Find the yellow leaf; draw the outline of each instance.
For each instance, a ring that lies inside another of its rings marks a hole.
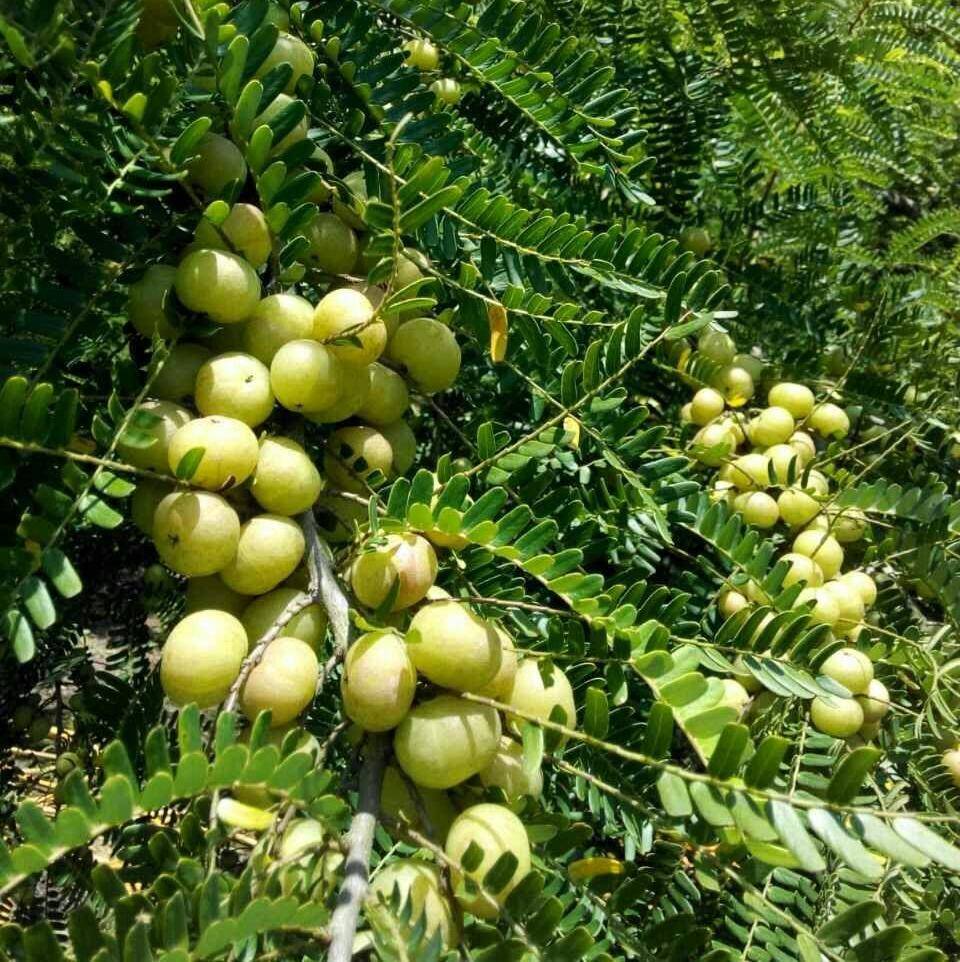
[[[501,304],[487,305],[488,322],[490,329],[490,354],[493,362],[498,363],[504,360],[507,348],[508,331],[507,311]]]
[[[275,817],[273,813],[254,806],[245,804],[230,798],[220,798],[217,807],[217,814],[221,822],[232,827],[256,831],[264,830],[271,825]]]
[[[574,417],[569,415],[564,418],[563,425],[564,430],[569,436],[566,443],[575,450],[579,448],[581,423]]]
[[[593,857],[572,862],[568,868],[568,875],[571,881],[577,882],[586,880],[603,875],[619,875],[624,873],[624,864],[616,859],[605,857]]]

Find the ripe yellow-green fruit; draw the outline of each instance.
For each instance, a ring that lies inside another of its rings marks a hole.
[[[288,342],[277,351],[270,366],[270,377],[271,387],[278,402],[287,409],[301,413],[320,411],[336,403],[342,393],[344,372],[342,364],[329,349],[313,340],[304,339]]]
[[[201,708],[211,707],[224,699],[237,676],[248,647],[246,634],[239,620],[227,612],[212,609],[195,612],[186,616],[172,629],[163,647],[160,670],[161,683],[168,698],[179,706],[194,702]]]
[[[417,444],[413,431],[405,421],[399,420],[393,423],[380,427],[380,432],[390,445],[393,453],[393,470],[398,475],[403,475],[408,471],[415,461]],[[430,534],[431,540],[440,545],[446,536],[442,536],[439,542],[436,538],[437,531]]]
[[[137,485],[130,498],[130,515],[133,522],[143,533],[152,538],[154,526],[154,519],[157,506],[172,490],[171,485],[152,478],[144,478]]]
[[[297,855],[304,853],[318,852],[323,845],[327,835],[326,831],[322,823],[316,820],[307,818],[300,818],[291,822],[285,831],[279,845],[279,855],[281,859],[290,859]]]
[[[510,738],[505,736],[500,739],[498,750],[489,764],[479,774],[479,779],[484,786],[490,787],[495,786],[501,788],[509,801],[514,802],[525,796],[540,797],[543,787],[543,776],[540,768],[529,774],[524,773],[522,764],[523,752],[521,744]]]
[[[793,552],[788,552],[781,556],[780,561],[787,561],[790,566],[785,574],[781,587],[785,589],[803,581],[807,587],[814,588],[823,585],[823,573],[815,561],[805,555]]]
[[[732,365],[722,369],[714,380],[714,386],[722,393],[728,404],[732,407],[740,407],[753,397],[755,390],[753,379],[746,369]]]
[[[193,485],[213,490],[220,490],[243,483],[255,469],[260,447],[250,426],[232,417],[210,416],[191,421],[179,429],[170,441],[168,452],[168,468],[175,473],[182,459],[194,449],[203,449],[203,454],[190,480]]]
[[[740,682],[734,679],[725,678],[720,680],[722,687],[722,693],[719,704],[733,708],[738,714],[742,713],[750,701],[750,694]]]
[[[271,150],[271,156],[278,156],[294,145],[307,137],[309,128],[307,117],[305,115],[294,127],[291,131],[274,144]],[[254,122],[254,129],[269,122],[278,116],[294,102],[294,98],[285,93],[279,93],[276,97],[256,118]]]
[[[779,513],[777,501],[765,492],[755,491],[746,491],[737,496],[734,500],[734,509],[738,511],[748,524],[764,529],[773,527],[779,519]]]
[[[236,555],[232,561],[222,569],[221,576],[226,584],[241,594],[260,595],[274,588],[294,571],[302,558],[305,547],[304,536],[298,524],[287,517],[273,514],[264,514],[253,517],[241,527]]]
[[[807,465],[816,455],[816,446],[814,440],[807,432],[801,431],[795,431],[788,440],[788,444],[797,452],[802,467]]]
[[[316,654],[311,647],[300,639],[280,636],[268,645],[261,661],[249,674],[241,692],[240,701],[244,714],[253,721],[261,711],[271,711],[271,728],[279,727],[295,719],[313,700],[319,675],[319,666]]]
[[[144,446],[132,444],[126,433],[122,435],[116,446],[117,452],[123,460],[136,467],[161,472],[168,471],[168,453],[173,439],[178,431],[191,421],[191,413],[184,407],[168,401],[148,400],[138,405],[137,412],[150,416],[151,423],[142,427],[136,417],[131,423],[131,430],[140,435],[152,437],[153,441]]]
[[[353,273],[358,258],[359,248],[355,231],[334,214],[328,213],[321,213],[316,216],[308,227],[305,235],[310,244],[309,257],[312,264],[325,273],[339,275]]]
[[[452,695],[441,695],[421,703],[410,710],[395,731],[394,750],[399,765],[416,785],[440,789],[452,787],[475,775],[487,766],[495,753],[501,736],[501,724],[498,712],[492,707],[473,703]]]
[[[680,420],[684,423],[693,423],[692,402],[688,402],[681,407],[680,412]]]
[[[785,443],[794,432],[795,424],[793,417],[785,408],[777,407],[768,407],[759,413],[750,423],[748,427],[748,434],[752,443],[757,446],[766,447]]]
[[[244,327],[245,350],[266,365],[270,365],[279,349],[288,342],[312,338],[314,308],[305,298],[292,294],[281,293],[267,296],[259,302]]]
[[[422,607],[413,617],[406,635],[407,649],[413,662],[419,673],[440,687],[462,691],[475,691],[491,682],[500,668],[502,640],[494,629],[465,606],[454,600],[441,600]]]
[[[352,588],[358,600],[369,608],[376,609],[385,601],[396,582],[397,590],[391,611],[399,611],[409,607],[422,599],[433,584],[437,573],[437,560],[432,546],[425,538],[413,533],[388,535],[381,544],[359,554],[351,567],[350,575]]]
[[[459,101],[462,95],[460,85],[454,78],[441,78],[434,81],[430,86],[431,91],[434,93],[438,100],[447,105],[454,105]]]
[[[736,590],[728,589],[721,594],[718,601],[718,609],[725,618],[731,617],[738,612],[749,606],[749,601],[743,594]]]
[[[239,594],[226,586],[217,574],[188,579],[186,590],[184,610],[186,614],[209,609],[224,611],[242,620],[241,614],[249,604],[249,598]],[[251,635],[247,630],[248,641]]]
[[[262,267],[269,258],[272,248],[272,239],[269,226],[261,209],[251,204],[239,203],[233,206],[224,221],[218,226],[205,217],[199,222],[191,249],[208,249],[231,250],[239,254],[254,268]]]
[[[576,727],[576,708],[572,688],[566,675],[554,664],[543,665],[543,672],[547,674],[547,681],[544,680],[539,659],[526,659],[520,663],[505,701],[514,708],[538,719],[549,720],[554,708],[558,707],[564,716],[558,723],[572,729]],[[512,729],[518,733],[529,719],[516,715],[509,715],[508,720]],[[560,742],[566,741],[565,735]]]
[[[829,402],[818,405],[809,416],[807,423],[810,428],[826,438],[844,438],[850,431],[850,420],[845,411],[837,405]]]
[[[408,66],[414,67],[422,71],[431,71],[437,69],[439,62],[439,51],[430,40],[423,38],[408,40],[403,46],[407,54],[405,62]]]
[[[956,787],[960,788],[960,748],[955,748],[944,753],[942,757],[942,763],[949,773],[953,783]]]
[[[367,731],[386,731],[396,727],[408,713],[413,701],[417,679],[417,674],[403,639],[392,631],[375,631],[366,634],[357,639],[347,652],[341,684],[344,713]]]
[[[394,282],[394,290],[401,290],[423,277],[422,268],[429,267],[429,259],[421,252],[413,248],[404,248],[397,261]]]
[[[360,366],[369,364],[377,359],[382,353],[387,341],[387,330],[382,320],[374,317],[374,310],[369,300],[358,291],[348,287],[335,289],[324,296],[315,308],[313,338],[323,343],[341,361]]]
[[[747,667],[744,662],[742,656],[737,656],[734,662],[733,669],[734,678],[740,686],[748,693],[753,694],[763,691],[763,686]]]
[[[846,635],[855,630],[863,621],[865,613],[865,606],[855,587],[838,580],[833,580],[825,583],[822,587],[831,594],[837,602],[839,610],[839,617],[835,627],[835,633]]]
[[[759,381],[763,375],[765,364],[761,358],[751,353],[739,353],[734,356],[730,366],[741,368],[749,373],[754,382]]]
[[[399,327],[391,340],[388,351],[390,358],[405,369],[418,387],[426,394],[437,393],[448,389],[454,382],[459,372],[461,361],[461,352],[454,335],[447,326],[431,318],[419,317],[405,322]]]
[[[505,701],[512,687],[518,666],[518,658],[513,638],[499,624],[493,624],[493,628],[499,639],[501,651],[500,665],[492,679],[481,687],[471,689],[477,694],[499,701]]]
[[[261,639],[293,601],[307,599],[304,592],[292,587],[279,587],[251,601],[248,596],[238,595],[245,605],[240,617],[252,646]],[[294,615],[281,630],[284,636],[298,638],[317,650],[321,647],[327,627],[327,616],[324,608],[319,603],[311,603]]]
[[[769,472],[769,460],[763,453],[751,452],[737,458],[726,467],[723,480],[728,480],[741,490],[748,490],[752,488],[764,489],[770,485]]]
[[[240,150],[229,139],[214,133],[207,133],[199,143],[196,155],[188,167],[188,175],[191,182],[197,186],[209,197],[219,197],[227,185],[234,181],[245,182],[247,175],[247,165]]]
[[[427,827],[423,822],[420,810],[421,806],[429,822],[434,836],[442,845],[451,825],[458,813],[446,792],[421,786],[416,789],[420,800],[414,798],[408,778],[394,765],[387,765],[384,771],[380,800],[380,809],[382,813],[401,823],[406,823],[421,831],[426,831]]]
[[[716,424],[721,426],[731,434],[735,445],[741,445],[746,439],[746,433],[741,425],[742,421],[742,417],[733,411],[717,419]]]
[[[825,475],[814,469],[805,472],[805,476],[799,486],[809,492],[825,496],[829,494],[829,483]]]
[[[842,544],[855,542],[863,538],[868,526],[866,515],[860,509],[853,507],[846,507],[841,509],[831,509],[829,522],[831,534]]]
[[[160,557],[173,570],[190,578],[215,574],[231,562],[236,553],[239,541],[240,523],[236,512],[225,499],[213,493],[200,491],[175,491],[163,498],[157,507],[154,518],[153,539]]]
[[[690,226],[681,231],[679,238],[680,243],[683,248],[692,252],[699,258],[703,258],[708,254],[712,247],[712,241],[708,232],[705,228],[696,226]]]
[[[240,256],[224,250],[198,249],[187,254],[178,266],[175,284],[177,296],[188,309],[208,316],[219,323],[230,324],[246,320],[253,312],[260,298],[260,280],[251,266]]]
[[[771,599],[768,593],[764,590],[759,582],[751,578],[746,584],[745,589],[747,597],[752,603],[760,605],[771,605]]]
[[[356,412],[358,416],[368,423],[378,427],[398,421],[409,407],[409,394],[405,380],[398,373],[377,362],[370,364],[369,373],[369,391],[366,399]]]
[[[175,344],[162,364],[151,385],[151,392],[161,400],[178,401],[194,393],[196,379],[200,368],[211,358],[211,351],[206,346],[195,343],[184,342]]]
[[[813,520],[820,513],[820,503],[809,494],[797,487],[790,487],[785,489],[779,494],[777,502],[780,515],[784,522],[792,527],[801,527]]]
[[[349,196],[346,200],[338,193],[334,193],[332,203],[333,211],[342,221],[355,230],[365,230],[364,216],[368,197],[364,171],[356,170],[347,174],[343,179],[345,185],[349,192]]]
[[[263,363],[251,355],[238,352],[232,352],[214,357],[203,364],[197,375],[195,394],[197,408],[203,415],[219,415],[241,421],[251,427],[259,425],[271,415],[274,407],[274,398],[270,384],[270,372]]]
[[[393,449],[385,437],[373,428],[361,426],[351,426],[336,430],[328,439],[324,457],[324,470],[329,480],[341,489],[359,494],[366,490],[363,480],[377,470],[387,477],[391,475],[393,456]]]
[[[382,930],[388,941],[397,938],[398,927],[402,938],[416,926],[423,924],[423,940],[430,941],[439,931],[439,942],[446,951],[453,948],[459,943],[459,930],[450,905],[444,893],[440,873],[436,866],[423,860],[408,858],[391,862],[377,872],[371,882],[365,910],[366,916],[374,929]],[[400,907],[411,906],[410,918],[401,924],[390,906],[395,890],[399,893]]]
[[[277,514],[292,516],[308,510],[318,498],[322,487],[322,480],[318,470],[301,445],[291,439],[282,437],[268,437],[261,440],[258,460],[251,479],[250,490],[256,500],[266,511]]]
[[[692,442],[693,446],[692,453],[698,462],[711,467],[716,467],[723,463],[726,458],[735,452],[736,446],[735,438],[728,428],[719,423],[714,423],[701,428],[694,437]]]
[[[791,474],[791,465],[794,479],[800,478],[802,470],[802,461],[796,450],[787,443],[778,443],[769,447],[763,452],[770,462],[773,468],[775,479],[780,484],[788,484]]]
[[[813,559],[820,567],[826,580],[832,580],[839,572],[843,564],[844,551],[836,539],[821,532],[808,530],[800,533],[793,542],[793,551],[807,556]]]
[[[700,353],[716,363],[722,365],[729,365],[736,354],[736,344],[729,334],[714,328],[707,328],[699,337],[697,346]]]
[[[877,594],[877,587],[872,577],[862,570],[854,570],[838,575],[837,580],[847,584],[854,588],[860,596],[865,608],[869,608],[876,602]]]
[[[829,701],[819,696],[812,700],[810,707],[810,717],[813,724],[819,731],[837,738],[847,738],[857,733],[864,723],[864,715],[861,706],[852,698],[833,697]]]
[[[790,382],[782,382],[773,386],[768,393],[768,404],[786,409],[795,419],[801,420],[809,416],[813,409],[815,401],[813,393],[809,388],[804,385]]]
[[[839,607],[835,598],[821,587],[809,587],[801,590],[794,605],[798,607],[813,601],[813,607],[809,614],[812,621],[817,624],[822,624],[832,628],[839,618]]]
[[[691,402],[691,418],[694,423],[702,426],[706,425],[724,412],[725,404],[723,396],[713,388],[706,387],[697,391]]]
[[[820,674],[827,676],[845,687],[854,695],[866,693],[873,678],[873,666],[868,656],[852,648],[842,648],[830,655],[819,668]]]
[[[128,292],[127,312],[132,325],[138,332],[146,337],[151,338],[156,335],[167,340],[176,335],[175,312],[169,298],[176,279],[177,268],[169,265],[157,264],[148,268],[139,280],[131,285]]]
[[[340,366],[341,380],[341,394],[331,406],[312,412],[304,412],[304,416],[315,423],[322,424],[339,423],[355,415],[368,398],[371,386],[369,370],[370,366],[357,366],[352,364],[341,362]]]
[[[856,699],[863,712],[865,724],[878,723],[889,711],[891,706],[889,692],[883,683],[874,678],[870,681],[865,693],[857,695]]]
[[[304,76],[312,76],[314,68],[314,56],[311,50],[303,41],[287,33],[280,33],[273,48],[254,75],[258,78],[264,78],[274,67],[284,64],[289,64],[293,70],[293,74],[284,88],[284,93],[293,94],[296,88],[298,80]]]
[[[465,893],[457,896],[464,908],[477,917],[488,919],[495,918],[509,895],[529,872],[531,865],[529,840],[522,822],[510,809],[499,805],[483,803],[468,808],[455,820],[448,834],[445,849],[447,857],[456,863],[461,863],[466,851],[472,846],[481,850],[483,855],[479,865],[464,873],[482,887],[481,891],[474,895]],[[496,893],[483,891],[481,882],[498,859],[509,851],[518,859],[516,869],[504,887]],[[462,889],[462,876],[455,869],[452,873],[452,881],[455,889]]]

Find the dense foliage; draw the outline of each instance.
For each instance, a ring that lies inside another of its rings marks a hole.
[[[826,2],[446,0],[28,0],[0,4],[0,488],[0,958],[28,962],[407,959],[891,960],[933,962],[960,957],[960,413],[958,369],[960,14],[942,0]]]

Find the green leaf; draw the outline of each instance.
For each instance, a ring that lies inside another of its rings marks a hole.
[[[35,576],[30,576],[21,584],[21,595],[24,606],[35,624],[41,629],[46,629],[55,623],[57,616],[53,602],[45,583]]]
[[[819,928],[816,933],[818,938],[829,945],[838,945],[847,943],[862,932],[883,915],[883,907],[881,903],[873,900],[867,900],[853,905],[836,915]]]
[[[910,845],[926,856],[953,871],[960,871],[960,850],[922,823],[907,817],[894,818],[892,824],[893,830]]]
[[[742,757],[749,741],[749,729],[744,725],[736,723],[726,724],[722,731],[718,742],[710,756],[708,771],[713,775],[719,778],[727,778],[733,775],[739,768]]]
[[[82,584],[80,578],[67,556],[59,548],[48,548],[43,552],[42,561],[43,569],[60,595],[66,598],[76,597],[82,590]]]
[[[828,800],[840,804],[845,804],[853,801],[858,793],[865,778],[882,756],[882,752],[877,749],[869,747],[860,747],[850,752],[840,763],[827,786],[826,793]]]
[[[826,870],[826,864],[795,809],[786,802],[779,800],[772,800],[767,803],[771,821],[784,845],[789,849],[808,872],[817,873]]]
[[[671,772],[664,771],[657,780],[657,789],[663,806],[668,815],[675,818],[685,818],[692,814],[693,810],[686,784],[681,777]]]
[[[539,771],[542,764],[544,749],[544,735],[543,730],[539,725],[524,723],[522,730],[522,769],[525,776],[530,779]]]
[[[863,847],[857,840],[847,833],[834,813],[821,809],[812,809],[807,812],[807,817],[812,829],[842,861],[867,879],[876,879],[883,875],[883,861]]]
[[[609,706],[606,694],[603,690],[596,686],[589,686],[586,692],[583,723],[585,732],[594,737],[602,739],[606,738],[609,730]]]

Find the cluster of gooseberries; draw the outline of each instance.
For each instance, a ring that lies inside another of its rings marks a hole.
[[[748,524],[762,530],[781,530],[792,548],[779,558],[789,564],[781,588],[803,585],[793,604],[806,607],[811,621],[828,627],[835,636],[847,639],[850,645],[833,652],[820,667],[820,672],[846,688],[850,697],[814,697],[809,714],[816,729],[836,737],[874,737],[889,706],[889,695],[883,683],[874,678],[871,659],[855,647],[867,611],[876,600],[877,589],[872,576],[860,569],[843,572],[846,545],[862,539],[868,526],[859,508],[833,508],[828,477],[814,467],[819,451],[828,440],[844,438],[850,431],[850,418],[842,408],[831,402],[818,403],[811,388],[799,383],[775,382],[767,389],[767,407],[747,413],[745,406],[763,375],[763,363],[751,354],[739,356],[730,334],[711,327],[699,338],[698,351],[721,367],[716,387],[702,386],[680,412],[683,420],[696,426],[689,452],[701,464],[717,471],[710,496],[724,502]],[[771,602],[757,581],[749,580],[744,586],[724,588],[718,600],[719,611],[728,618],[752,606]],[[735,680],[725,680],[727,702],[742,709],[760,685],[746,670]],[[758,634],[774,616],[769,613],[757,629]]]

